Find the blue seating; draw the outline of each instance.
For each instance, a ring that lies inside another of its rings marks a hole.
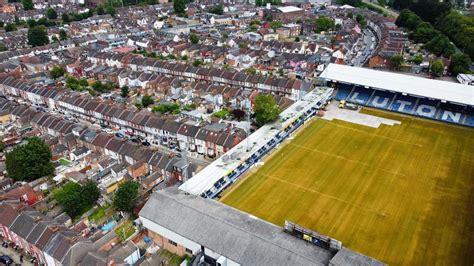
[[[415,111],[415,105],[417,100],[418,99],[413,97],[401,95],[402,94],[397,94],[395,99],[389,108],[389,109],[393,111],[406,113],[413,114],[414,109]]]
[[[414,110],[414,114],[422,117],[426,117],[434,119],[436,117],[438,110],[437,106],[439,105],[439,102],[431,100],[425,99],[419,99],[417,105]]]
[[[368,89],[358,86],[357,85],[351,94],[347,99],[347,100],[358,104],[365,105],[368,101],[371,95],[374,91],[370,89]]]
[[[338,91],[335,97],[335,99],[339,101],[341,100],[345,100],[349,95],[353,87],[345,84],[339,84],[338,87]]]
[[[448,110],[440,109],[439,113],[436,118],[437,120],[446,121],[452,123],[460,124],[461,123],[464,121],[466,115],[461,113],[461,112],[453,110]]]
[[[465,125],[472,127],[474,127],[474,115],[470,114],[465,116],[467,117],[466,118],[464,124]]]
[[[396,94],[392,93],[383,91],[375,91],[375,92],[368,102],[367,105],[372,107],[384,109],[388,109],[389,106]]]

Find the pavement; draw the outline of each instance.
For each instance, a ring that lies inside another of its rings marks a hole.
[[[330,120],[335,119],[353,123],[375,128],[377,128],[383,124],[392,126],[394,125],[401,124],[401,122],[396,120],[388,119],[371,115],[360,113],[357,111],[352,110],[342,109],[338,107],[338,101],[334,101],[328,106],[326,114],[321,119]]]
[[[10,256],[13,259],[14,263],[13,265],[19,265],[30,266],[34,265],[28,261],[26,261],[26,258],[20,265],[20,253],[16,251],[12,248],[11,247],[7,248],[4,248],[4,247],[0,245],[0,255],[6,255]],[[4,241],[0,241],[1,244]],[[0,265],[4,265],[2,264],[0,264]]]

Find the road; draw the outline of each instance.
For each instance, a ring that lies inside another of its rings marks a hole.
[[[372,41],[372,38],[376,36],[371,31],[367,29],[362,30],[362,35],[358,42],[362,42],[362,43],[359,47],[361,46],[363,48],[360,50],[358,50],[356,54],[348,58],[347,61],[350,64],[356,66],[363,66],[366,62],[370,56],[371,54],[375,49],[377,45],[376,41]],[[373,50],[370,49],[373,44]],[[353,49],[357,49],[355,45]]]
[[[392,9],[389,9],[375,3],[370,2],[372,1],[366,0],[362,0],[362,2],[368,5],[374,6],[374,7],[382,9],[385,12],[390,16],[396,18],[398,17],[399,13],[396,11]]]

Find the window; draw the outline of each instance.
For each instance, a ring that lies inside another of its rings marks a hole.
[[[168,242],[172,245],[177,246],[177,243],[169,239],[168,238]]]
[[[191,250],[187,248],[185,250],[186,253],[193,254],[192,250]]]

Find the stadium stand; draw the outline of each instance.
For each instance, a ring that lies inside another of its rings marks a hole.
[[[343,100],[361,105],[418,116],[435,120],[452,123],[465,126],[474,127],[474,87],[449,82],[429,80],[422,78],[368,69],[330,64],[319,77],[328,82],[328,85],[337,89],[334,98],[339,101]],[[430,90],[423,89],[415,86],[423,86],[424,83]],[[414,87],[415,88],[403,89],[407,87]],[[367,77],[363,80],[361,76]],[[371,81],[372,77],[376,82]],[[374,85],[381,86],[376,88]]]

